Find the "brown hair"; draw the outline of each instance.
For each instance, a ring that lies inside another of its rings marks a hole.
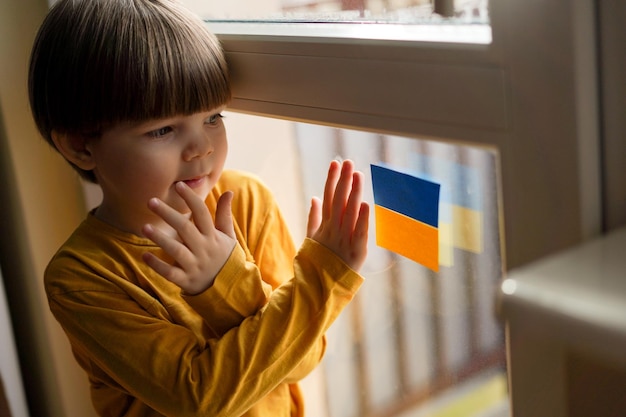
[[[208,31],[202,21],[174,0],[59,0],[51,9],[38,32],[32,51],[29,75],[29,90],[31,110],[38,128],[44,138],[52,145],[52,132],[80,135],[86,138],[97,138],[107,129],[120,122],[140,121],[214,109],[227,103],[231,96],[227,67],[222,50],[216,37]],[[74,167],[85,179],[96,182],[93,172]]]

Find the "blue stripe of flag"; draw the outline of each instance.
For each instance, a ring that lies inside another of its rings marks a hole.
[[[417,177],[376,165],[371,164],[371,170],[375,204],[399,213],[437,228],[438,224],[438,216],[440,185]]]

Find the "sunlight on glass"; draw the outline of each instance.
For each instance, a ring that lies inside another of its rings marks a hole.
[[[184,2],[203,17],[209,19],[242,21],[325,22],[393,23],[398,24],[489,24],[488,0],[323,0],[234,0],[227,2],[218,2],[214,0],[185,0]]]
[[[214,0],[184,0],[185,4],[209,22],[211,30],[221,34],[241,34],[256,35],[333,37],[354,39],[397,40],[432,42],[491,44],[491,28],[489,24],[488,0],[390,0],[232,0],[228,2],[218,2]],[[437,2],[448,6],[438,8]]]

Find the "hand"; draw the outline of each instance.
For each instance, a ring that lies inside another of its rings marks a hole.
[[[354,170],[354,165],[352,161],[346,160],[341,164],[337,161],[331,161],[324,191],[324,198],[322,203],[318,198],[313,198],[307,224],[307,237],[311,238],[330,249],[342,259],[348,266],[357,271],[361,268],[366,258],[367,248],[369,213],[369,205],[362,201],[363,185],[363,173]]]
[[[145,236],[152,240],[174,259],[175,264],[171,265],[150,253],[145,253],[143,259],[154,270],[165,278],[177,285],[187,294],[192,295],[200,293],[211,286],[216,276],[229,257],[236,243],[231,211],[232,192],[226,192],[220,198],[217,205],[215,220],[215,225],[208,209],[203,201],[184,182],[180,182],[175,185],[177,191],[191,210],[193,222],[183,215],[163,202],[155,198],[151,199],[148,204],[149,208],[173,228],[177,232],[179,239],[169,236],[150,224],[146,224],[142,230]]]

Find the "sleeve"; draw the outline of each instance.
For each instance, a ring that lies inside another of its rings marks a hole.
[[[240,245],[236,245],[226,263],[216,278],[213,285],[201,294],[183,297],[188,304],[203,317],[206,324],[216,336],[221,336],[233,327],[237,326],[247,317],[255,315],[267,302],[272,290],[271,286],[263,281],[259,275],[257,268],[253,263],[246,261],[246,254]]]
[[[234,217],[238,219],[239,228],[242,232],[242,237],[260,271],[262,280],[270,285],[275,289],[294,275],[293,262],[296,255],[296,249],[283,215],[271,192],[262,181],[255,177],[244,173],[243,177],[246,181],[239,181],[241,187],[237,193],[238,197],[234,204]],[[297,367],[283,382],[289,383],[296,383],[309,374],[322,360],[326,346],[326,338],[322,335],[314,347],[310,350]]]
[[[96,290],[59,293],[49,298],[50,308],[73,342],[74,349],[88,353],[90,360],[114,379],[119,385],[152,408],[167,416],[239,416],[284,380],[294,370],[352,298],[363,279],[326,248],[311,240],[306,240],[294,261],[294,277],[276,289],[271,295],[267,304],[256,314],[243,320],[240,326],[232,328],[220,338],[209,339],[203,346],[189,329],[154,316],[113,284]]]
[[[294,243],[283,216],[276,202],[272,193],[259,178],[247,173],[229,171],[223,175],[223,182],[216,186],[209,206],[212,210],[214,203],[222,193],[228,190],[234,191],[232,210],[237,238],[251,260],[259,267],[262,279],[275,289],[283,282],[293,277],[293,260],[296,254]]]

